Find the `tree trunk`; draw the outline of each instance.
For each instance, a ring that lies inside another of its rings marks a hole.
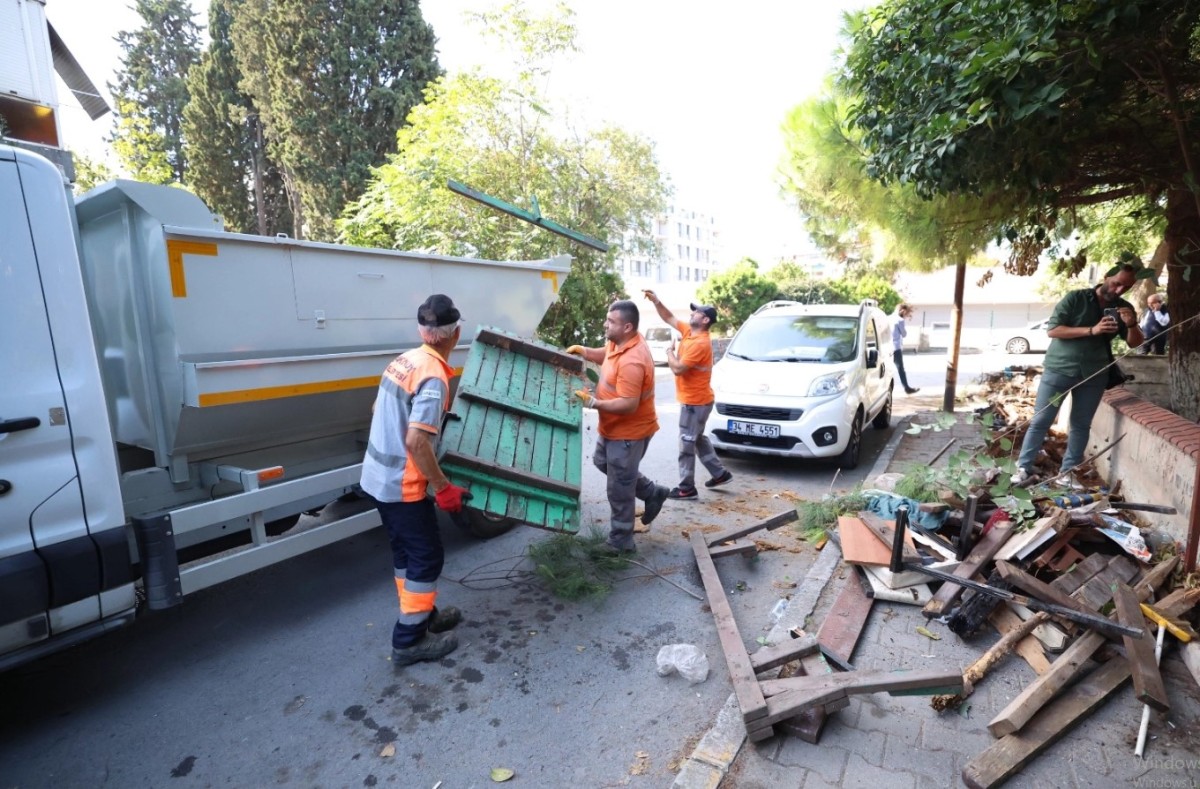
[[[1167,224],[1164,240],[1168,250],[1167,265],[1167,304],[1173,321],[1169,338],[1169,367],[1170,389],[1174,412],[1192,422],[1200,422],[1200,332],[1194,324],[1178,327],[1183,321],[1200,314],[1200,216],[1190,192],[1184,188],[1169,191],[1167,202]]]

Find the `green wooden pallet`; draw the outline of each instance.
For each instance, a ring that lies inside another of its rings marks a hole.
[[[524,340],[492,328],[482,328],[476,336],[458,386],[450,416],[441,435],[439,463],[452,481],[470,490],[473,496],[469,504],[472,523],[492,520],[498,533],[515,522],[559,532],[578,533],[582,450],[582,405],[573,393],[585,384],[583,360],[543,344]]]

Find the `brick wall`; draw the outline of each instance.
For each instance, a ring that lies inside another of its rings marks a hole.
[[[1178,541],[1185,543],[1195,480],[1196,464],[1200,458],[1200,425],[1190,422],[1122,387],[1107,391],[1093,422],[1088,453],[1097,452],[1123,433],[1124,437],[1116,447],[1096,461],[1097,471],[1112,483],[1121,480],[1121,492],[1128,501],[1174,506],[1177,515],[1139,513],[1147,521],[1167,530]]]

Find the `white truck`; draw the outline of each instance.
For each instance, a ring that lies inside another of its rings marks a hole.
[[[466,320],[529,337],[554,299],[571,258],[501,263],[228,233],[197,197],[179,188],[116,180],[74,199],[63,168],[28,150],[30,138],[0,140],[0,671],[132,621],[141,605],[155,610],[177,605],[187,594],[375,527],[379,519],[374,509],[296,527],[299,517],[353,491],[358,480],[372,402],[381,372],[394,355],[419,344],[415,308],[432,292],[451,294]],[[1,107],[11,136],[55,103],[41,79],[38,95],[22,96],[0,68]],[[23,23],[18,41],[49,53],[51,40],[37,1],[1,0],[0,16]],[[51,155],[57,150],[57,127],[41,124],[35,142]],[[467,344],[450,361],[461,366]]]

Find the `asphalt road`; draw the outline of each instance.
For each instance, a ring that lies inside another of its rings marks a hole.
[[[195,595],[177,609],[146,616],[134,626],[0,676],[0,787],[378,786],[455,788],[489,786],[492,767],[515,770],[510,786],[666,786],[731,692],[720,648],[683,530],[720,528],[759,520],[792,507],[791,497],[813,498],[860,482],[893,431],[866,430],[861,468],[837,477],[829,464],[736,456],[727,460],[736,480],[694,502],[669,502],[649,534],[639,535],[640,561],[602,602],[571,603],[555,599],[530,577],[524,550],[547,534],[524,526],[491,541],[479,542],[446,525],[447,557],[441,601],[466,610],[459,650],[441,662],[395,670],[388,659],[395,602],[387,543],[379,529]],[[773,624],[771,615],[816,555],[787,528],[768,536],[775,548],[756,560],[722,559],[721,573],[748,647]],[[674,406],[669,371],[659,370],[660,419],[664,428],[652,445],[643,470],[664,484],[675,484]],[[669,643],[694,643],[706,652],[712,669],[706,682],[692,686],[677,676],[659,677],[654,670],[657,650]],[[583,523],[603,528],[608,523],[602,476],[585,461]],[[917,385],[936,384],[945,357],[923,354],[908,357]],[[595,420],[585,424],[584,453],[590,459]],[[897,398],[898,414],[918,408],[917,398]]]

